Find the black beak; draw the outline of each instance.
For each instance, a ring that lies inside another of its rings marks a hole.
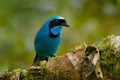
[[[61,25],[67,27],[71,27],[66,23],[61,23]]]

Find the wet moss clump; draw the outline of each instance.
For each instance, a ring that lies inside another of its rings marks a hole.
[[[120,71],[115,67],[117,66],[115,66],[120,58],[120,51],[116,51],[115,45],[111,42],[111,39],[115,37],[113,36],[109,36],[106,38],[102,40],[104,41],[99,42],[98,46],[100,50],[101,54],[101,65],[103,68],[103,69],[107,70],[106,73],[107,76],[111,78],[116,77],[114,76],[118,76],[119,73],[120,75]]]

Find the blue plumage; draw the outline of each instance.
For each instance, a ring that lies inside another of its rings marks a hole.
[[[34,64],[32,65],[37,66],[39,65],[39,61],[43,60],[47,60],[49,56],[53,56],[56,51],[58,48],[61,38],[60,34],[62,27],[62,26],[66,26],[69,27],[69,26],[63,17],[59,16],[53,16],[51,17],[45,22],[41,28],[37,33],[34,41],[34,44],[36,52],[36,56],[34,60]]]

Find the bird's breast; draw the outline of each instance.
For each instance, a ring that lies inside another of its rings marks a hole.
[[[60,41],[60,36],[56,38],[52,38],[48,36],[39,36],[39,37],[35,39],[35,46],[36,52],[42,56],[49,56],[54,54],[58,48]]]

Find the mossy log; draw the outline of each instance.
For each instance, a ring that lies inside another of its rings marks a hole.
[[[120,36],[109,36],[91,45],[86,45],[85,43],[79,46],[67,53],[61,56],[55,57],[50,58],[48,62],[42,61],[40,66],[38,67],[32,67],[26,70],[16,69],[10,72],[6,71],[5,72],[0,74],[0,80],[120,80]]]

